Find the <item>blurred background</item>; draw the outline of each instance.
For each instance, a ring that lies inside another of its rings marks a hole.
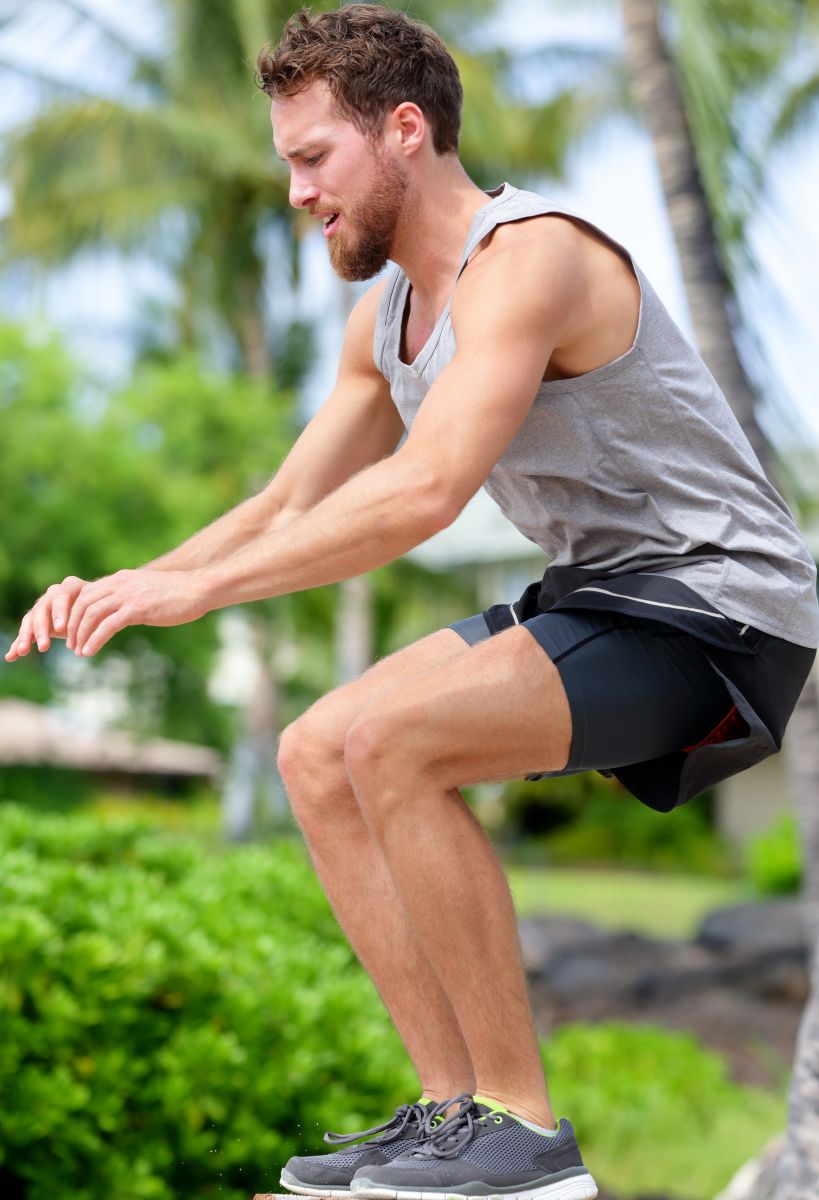
[[[318,885],[275,767],[277,733],[316,699],[384,655],[459,618],[517,596],[547,565],[480,492],[454,525],[394,564],[343,584],[211,614],[188,627],[123,630],[96,659],[78,660],[61,645],[0,669],[0,1192],[11,1200],[207,1197],[274,1191],[288,1155],[323,1151],[322,1131],[367,1128],[418,1095],[418,1081],[375,989],[354,958]],[[255,55],[299,6],[289,0],[0,0],[0,647],[5,653],[27,608],[68,573],[91,579],[154,558],[265,485],[332,385],[347,312],[367,285],[346,285],[331,273],[321,233],[287,206],[287,174],[272,149],[267,98],[254,87]],[[732,1180],[748,1159],[781,1155],[799,1020],[815,1011],[809,984],[819,882],[819,712],[811,680],[780,755],[666,817],[650,811],[599,774],[471,788],[466,793],[509,873],[554,1108],[572,1118],[602,1194],[618,1200],[766,1200]],[[685,334],[700,348],[763,462],[819,556],[819,406],[816,400],[819,243],[815,196],[819,159],[819,3],[809,0],[411,0],[410,15],[432,22],[456,55],[466,92],[461,158],[478,184],[527,186],[599,224],[631,250]],[[795,1094],[790,1126],[819,1114]]]

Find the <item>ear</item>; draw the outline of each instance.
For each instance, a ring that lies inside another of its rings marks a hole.
[[[388,135],[394,137],[394,143],[402,154],[409,156],[417,153],[428,137],[430,132],[427,121],[421,109],[415,103],[406,101],[400,104],[394,109],[388,120]]]

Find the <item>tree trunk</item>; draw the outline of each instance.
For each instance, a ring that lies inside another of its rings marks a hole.
[[[756,400],[738,355],[729,313],[732,306],[730,287],[721,264],[708,203],[701,182],[676,70],[663,42],[659,27],[659,0],[622,0],[628,63],[633,89],[650,133],[699,351],[730,403],[763,468],[770,474],[770,450],[755,418]]]
[[[269,378],[272,370],[272,357],[269,349],[264,321],[255,306],[249,306],[235,318],[235,330],[240,346],[245,370],[249,376],[259,379]]]
[[[336,672],[339,685],[349,682],[359,677],[372,664],[373,646],[372,619],[372,585],[369,575],[362,575],[342,581],[339,585],[339,605],[336,628]]]
[[[633,87],[651,136],[700,352],[717,380],[766,472],[772,474],[772,455],[755,418],[755,399],[738,354],[729,317],[731,302],[730,289],[720,263],[712,219],[698,170],[676,70],[659,31],[659,0],[622,0],[627,52]],[[808,1200],[819,1195],[819,953],[815,950],[812,977],[813,989],[802,1021],[791,1085],[789,1121],[784,1150],[775,1169],[766,1164],[767,1179],[778,1177],[776,1200]],[[819,705],[814,676],[807,682],[790,723],[784,749],[804,848],[805,870],[804,893],[813,946],[819,936]],[[752,1193],[755,1200],[764,1200],[756,1185]]]
[[[280,688],[272,666],[273,659],[269,618],[264,613],[246,612],[244,624],[253,649],[255,670],[253,680],[242,709],[241,732],[233,748],[223,795],[223,830],[228,841],[249,840],[262,829],[269,831],[282,825],[287,817],[288,803],[277,767],[277,747],[280,718]]]
[[[808,940],[813,949],[811,969],[811,990],[800,1025],[789,1095],[788,1126],[784,1149],[779,1165],[778,1184],[773,1200],[803,1200],[819,1196],[819,734],[819,692],[815,669],[805,687],[788,729],[786,749],[792,793],[795,799],[803,849],[805,917]]]

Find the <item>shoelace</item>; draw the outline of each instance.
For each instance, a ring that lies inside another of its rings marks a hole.
[[[464,1093],[440,1104],[428,1114],[423,1124],[419,1144],[408,1152],[410,1156],[434,1156],[438,1158],[454,1158],[472,1139],[476,1125],[497,1121],[498,1117],[485,1106],[477,1103],[471,1094]],[[465,1101],[457,1111],[433,1127],[440,1113],[452,1105],[461,1101]]]
[[[402,1105],[397,1108],[394,1116],[386,1122],[373,1128],[355,1133],[345,1134],[339,1134],[327,1131],[323,1136],[324,1141],[329,1144],[344,1145],[362,1138],[388,1131],[382,1136],[374,1139],[382,1144],[399,1138],[411,1121],[417,1122],[421,1131],[426,1128],[428,1113],[427,1107],[422,1104],[416,1103],[411,1105]]]

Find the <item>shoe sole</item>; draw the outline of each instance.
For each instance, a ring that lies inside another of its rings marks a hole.
[[[351,1195],[351,1189],[342,1185],[327,1185],[321,1186],[304,1184],[289,1172],[283,1169],[280,1181],[281,1186],[291,1192],[301,1195],[348,1199]]]
[[[352,1197],[364,1200],[594,1200],[598,1195],[597,1185],[590,1175],[584,1174],[522,1191],[504,1190],[492,1192],[459,1192],[441,1188],[436,1190],[409,1190],[393,1189],[362,1179],[350,1193]]]

